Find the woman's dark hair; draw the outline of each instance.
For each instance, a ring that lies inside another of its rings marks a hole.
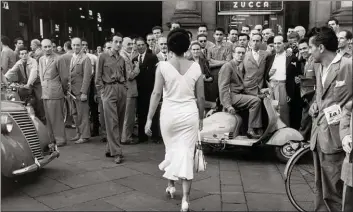
[[[307,31],[306,37],[309,38],[313,36],[318,34],[320,29],[316,27],[311,28],[308,32]]]
[[[167,39],[167,45],[169,50],[173,52],[178,56],[182,56],[189,48],[190,44],[189,36],[186,30],[181,28],[178,28],[173,30],[168,34]]]
[[[313,38],[312,42],[315,46],[319,46],[321,43],[325,48],[325,49],[332,52],[336,52],[338,48],[338,39],[335,32],[330,28],[325,26],[324,26],[319,29],[317,34],[313,36]]]

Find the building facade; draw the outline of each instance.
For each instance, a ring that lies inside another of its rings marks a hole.
[[[111,26],[105,24],[102,15],[98,11],[94,11],[94,5],[89,1],[76,2],[34,1],[1,1],[1,34],[7,36],[12,40],[18,37],[22,37],[25,41],[25,45],[29,46],[30,41],[35,38],[39,39],[48,38],[52,40],[58,45],[62,45],[70,38],[78,36],[86,38],[89,44],[89,48],[92,49],[97,45],[101,45],[104,41],[111,33]]]
[[[179,21],[183,27],[193,32],[194,37],[196,37],[197,28],[200,23],[206,23],[209,29],[209,39],[212,39],[212,32],[217,27],[223,27],[226,31],[231,27],[238,27],[239,29],[244,25],[248,25],[252,27],[256,24],[262,24],[265,28],[270,27],[277,33],[282,33],[285,35],[289,26],[295,26],[300,25],[308,29],[316,26],[318,27],[326,24],[327,20],[331,17],[337,18],[340,23],[341,29],[347,29],[352,30],[352,2],[350,1],[259,1],[216,1],[212,2],[206,1],[170,1],[163,2],[162,18],[164,30],[168,32],[171,21]]]

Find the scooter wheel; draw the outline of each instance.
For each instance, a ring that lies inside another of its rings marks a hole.
[[[276,156],[279,160],[279,161],[283,163],[287,163],[291,157],[295,154],[296,150],[292,148],[291,144],[288,141],[285,145],[281,146],[275,148],[275,152]]]

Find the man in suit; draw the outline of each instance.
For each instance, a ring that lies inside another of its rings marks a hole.
[[[72,102],[71,114],[73,115],[75,122],[77,135],[70,140],[75,142],[75,144],[78,144],[87,142],[91,136],[90,130],[89,111],[89,107],[88,98],[91,79],[92,73],[92,68],[91,61],[87,55],[82,52],[82,43],[81,39],[76,37],[72,39],[72,47],[74,52],[71,57],[70,64],[68,71],[69,79],[69,86],[68,91],[76,98],[69,98]]]
[[[64,119],[63,109],[64,103],[64,97],[67,90],[68,75],[67,71],[58,68],[58,57],[53,51],[52,43],[49,39],[44,39],[41,43],[44,54],[39,60],[39,74],[41,82],[42,88],[42,96],[44,107],[47,124],[48,129],[51,141],[55,143],[59,146],[62,146],[66,144],[66,137]]]
[[[151,52],[149,53],[157,54],[159,51],[158,45],[156,45],[156,36],[155,38],[154,34],[150,33],[146,36],[146,42],[147,40],[148,47],[147,51]]]
[[[351,32],[348,30],[342,30],[342,31],[338,33],[338,37],[339,41],[338,46],[338,52],[339,54],[349,58],[353,57],[352,56],[352,49],[349,48],[349,46],[352,41],[352,32]]]
[[[160,51],[157,55],[156,55],[159,61],[167,61],[169,58],[168,54],[167,39],[166,37],[160,37],[158,40],[158,44]]]
[[[283,36],[276,36],[274,39],[274,46],[276,54],[268,57],[268,61],[266,63],[266,71],[265,78],[268,82],[271,93],[273,99],[278,101],[279,106],[280,110],[280,117],[283,122],[288,126],[292,126],[290,116],[296,109],[292,107],[290,111],[291,102],[297,103],[298,99],[296,89],[298,89],[295,81],[295,77],[299,75],[298,67],[296,63],[297,59],[293,56],[287,57],[284,48],[285,44],[284,43]],[[300,107],[298,111],[295,115],[300,116],[301,112]]]
[[[127,79],[126,73],[131,72],[130,67],[119,53],[123,42],[123,37],[120,33],[116,33],[111,37],[112,45],[111,51],[107,53],[103,53],[99,56],[97,69],[95,78],[95,82],[97,90],[97,93],[101,95],[106,126],[107,140],[106,157],[114,157],[114,162],[118,164],[122,163],[124,158],[121,146],[121,141],[126,107],[127,91],[127,87],[126,83]]]
[[[16,61],[16,56],[13,50],[9,47],[10,43],[10,39],[9,38],[5,36],[1,36],[1,70],[3,74],[6,74],[7,71],[15,65]]]
[[[341,116],[341,110],[348,101],[352,99],[352,60],[341,56],[336,53],[338,46],[338,40],[336,34],[332,29],[325,26],[320,29],[318,34],[313,36],[309,41],[309,44],[314,62],[319,63],[316,73],[316,93],[315,100],[310,108],[309,113],[313,118],[313,125],[311,141],[311,149],[314,154],[315,182],[317,191],[315,201],[315,211],[323,210],[334,211],[341,211],[342,207],[342,196],[343,184],[340,178],[342,165],[345,155],[339,133],[339,127]]]
[[[140,71],[139,75],[136,77],[138,94],[137,104],[138,124],[138,132],[139,142],[144,142],[148,140],[148,138],[144,131],[144,127],[146,123],[149,107],[150,99],[153,89],[154,85],[156,65],[158,62],[157,56],[147,51],[147,47],[144,38],[137,38],[136,40],[137,50],[139,55],[132,60],[133,63],[138,62]],[[158,139],[158,119],[154,118],[151,131],[152,130],[153,134],[152,136],[152,140],[157,141]]]
[[[122,137],[121,144],[136,144],[132,137],[135,124],[136,112],[136,105],[138,94],[136,82],[136,77],[140,72],[139,68],[139,64],[136,60],[135,64],[132,63],[132,58],[130,57],[132,50],[133,43],[131,38],[127,37],[123,38],[122,48],[120,54],[125,60],[126,64],[130,67],[128,72],[126,73],[127,77],[127,88],[128,86],[127,94],[126,107]]]
[[[348,212],[353,211],[353,184],[352,180],[353,176],[352,172],[353,168],[352,159],[352,107],[352,99],[345,106],[343,110],[342,118],[340,122],[340,137],[342,141],[342,146],[346,153],[346,157],[343,163],[342,167],[342,171],[341,178],[344,182],[345,186],[343,194],[342,209],[343,212]]]
[[[259,33],[253,35],[251,39],[252,46],[252,50],[246,52],[244,59],[244,67],[245,71],[244,76],[244,89],[246,94],[256,96],[260,94],[260,90],[265,87],[264,85],[265,81],[264,77],[265,73],[266,63],[269,53],[263,50],[260,50],[260,46],[262,42],[262,37]]]
[[[257,139],[261,137],[261,135],[254,131],[261,131],[262,125],[262,120],[260,115],[261,111],[261,100],[257,97],[252,95],[248,95],[244,93],[244,70],[243,63],[244,56],[246,52],[246,48],[242,46],[237,46],[234,48],[233,59],[222,66],[220,71],[218,80],[220,101],[223,106],[230,114],[235,115],[236,110],[241,110],[245,109],[249,110],[249,120],[247,136],[250,138],[255,138]]]

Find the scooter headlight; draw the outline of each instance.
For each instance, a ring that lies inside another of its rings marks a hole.
[[[13,128],[13,124],[11,119],[9,115],[5,114],[1,114],[1,129],[2,133],[9,133],[11,132]]]
[[[16,101],[16,99],[14,95],[8,95],[7,98],[9,101]]]

